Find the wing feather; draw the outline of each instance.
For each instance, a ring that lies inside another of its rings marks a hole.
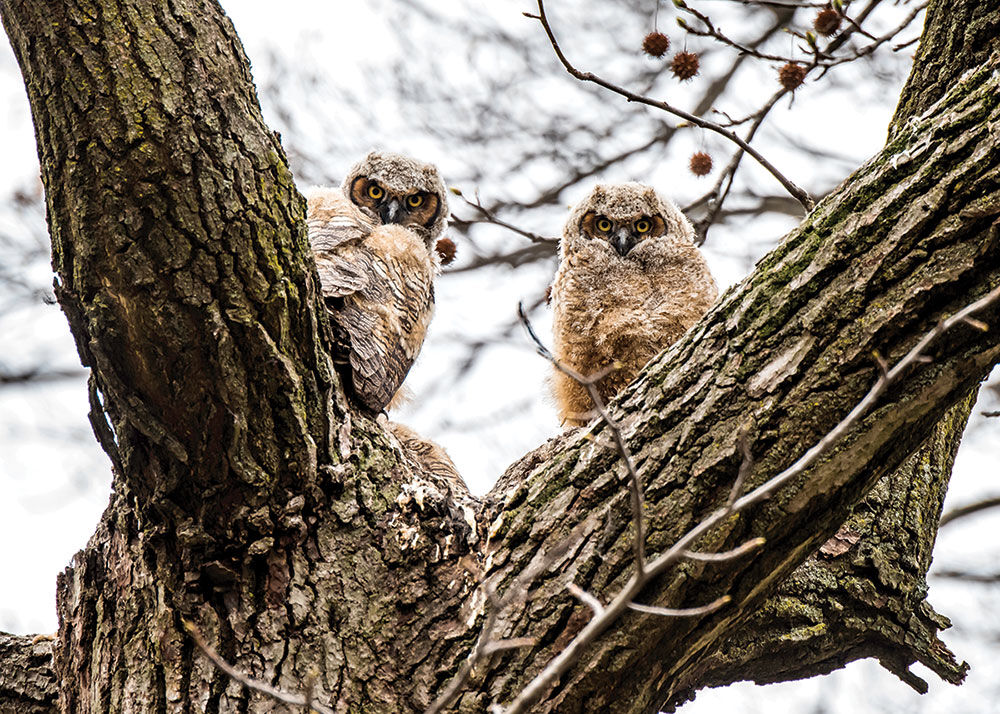
[[[353,389],[361,401],[374,411],[382,411],[401,385],[421,348],[433,310],[433,282],[435,266],[425,243],[413,232],[399,225],[377,225],[340,192],[326,188],[309,196],[308,229],[323,292],[334,320],[349,342]]]

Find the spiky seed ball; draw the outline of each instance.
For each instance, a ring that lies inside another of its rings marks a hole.
[[[676,78],[682,81],[689,80],[698,74],[699,68],[699,60],[698,55],[692,52],[682,51],[675,54],[671,62],[671,70]]]
[[[690,157],[689,166],[691,172],[698,177],[702,177],[707,175],[711,172],[713,165],[713,161],[710,155],[705,152],[696,152]]]
[[[436,241],[435,249],[439,256],[442,265],[448,265],[455,260],[456,252],[456,244],[450,238],[444,237]]]
[[[806,75],[806,68],[794,62],[788,62],[779,69],[779,81],[782,86],[789,91],[793,91],[799,87],[803,82]]]
[[[653,57],[660,58],[666,53],[670,46],[670,41],[668,37],[662,33],[655,31],[646,35],[642,43],[642,48],[644,52]]]
[[[841,16],[834,8],[825,8],[819,12],[814,19],[813,26],[817,33],[826,36],[831,35],[836,32],[840,25],[841,21]]]

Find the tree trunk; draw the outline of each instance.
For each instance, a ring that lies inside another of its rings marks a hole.
[[[622,464],[602,425],[573,431],[525,456],[478,506],[408,463],[378,424],[348,403],[328,355],[330,339],[304,234],[303,207],[276,139],[263,125],[242,49],[221,9],[209,0],[0,2],[0,12],[24,73],[38,139],[60,299],[93,382],[94,429],[116,465],[113,498],[94,537],[59,580],[60,634],[53,654],[62,712],[283,711],[283,706],[241,689],[198,654],[180,622],[192,620],[225,658],[250,675],[291,690],[315,676],[317,698],[341,712],[422,710],[469,654],[483,621],[482,573],[503,587],[532,562],[574,535],[570,550],[533,584],[533,596],[500,614],[498,635],[537,637],[536,646],[498,656],[478,670],[458,708],[471,712],[510,699],[585,622],[588,614],[564,589],[572,581],[607,601],[632,573],[630,519]],[[885,151],[858,170],[676,346],[654,362],[614,405],[646,485],[651,552],[661,551],[723,502],[741,464],[736,434],[747,431],[755,460],[750,489],[791,463],[848,412],[879,376],[873,350],[896,360],[939,320],[999,284],[1000,150],[992,136],[1000,120],[996,53],[960,81],[965,66],[952,66],[947,96],[916,120],[900,123]],[[950,680],[962,674],[934,637],[943,620],[923,607],[921,586],[934,530],[912,525],[919,514],[935,523],[963,413],[913,457],[945,413],[968,394],[1000,358],[997,333],[958,326],[821,463],[766,502],[726,522],[703,539],[698,549],[723,549],[763,535],[768,543],[752,556],[722,564],[681,563],[649,586],[642,601],[680,608],[730,594],[734,603],[708,617],[673,620],[629,613],[597,642],[534,711],[655,711],[701,687],[749,677],[764,681],[823,672],[852,658],[876,655],[903,677],[909,661],[923,658]],[[864,494],[871,494],[845,527],[865,536],[864,547],[807,565],[762,609],[766,596],[841,526]],[[789,646],[779,633],[829,625],[818,655],[791,671],[780,666]],[[930,19],[945,25],[973,0],[934,3]],[[884,513],[910,526],[904,540],[883,528]],[[920,514],[900,501],[894,484],[919,496]],[[849,608],[865,626],[834,620],[837,603]],[[919,468],[934,454],[933,479]],[[996,325],[996,307],[979,317]]]

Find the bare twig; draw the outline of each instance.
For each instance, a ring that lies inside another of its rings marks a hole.
[[[923,336],[909,352],[891,368],[882,373],[874,385],[860,402],[832,429],[794,463],[747,494],[718,509],[685,534],[667,550],[650,561],[644,575],[635,572],[599,616],[594,616],[563,650],[554,657],[532,681],[528,683],[508,706],[503,709],[504,714],[519,714],[526,711],[545,692],[581,657],[586,648],[617,620],[651,579],[660,575],[670,566],[691,553],[690,549],[699,539],[724,520],[767,498],[783,485],[801,475],[857,424],[891,384],[913,365],[923,362],[924,352],[930,344],[957,324],[967,322],[967,318],[996,301],[1000,296],[998,287],[937,325]]]
[[[945,571],[933,572],[930,574],[935,577],[949,579],[958,580],[966,582],[986,584],[993,584],[1000,583],[1000,573],[972,573],[967,571],[951,570],[943,570]]]
[[[752,469],[754,462],[752,454],[749,445],[747,431],[744,429],[740,434],[738,438],[738,443],[742,456],[741,465],[736,479],[732,487],[726,504],[730,506],[743,494],[743,490],[747,479]]]
[[[716,553],[708,553],[688,551],[683,554],[683,557],[690,560],[709,562],[715,562],[731,560],[738,558],[761,547],[765,544],[766,539],[762,537],[758,537],[750,540],[738,547],[730,550]]]
[[[259,692],[277,701],[306,708],[307,713],[314,711],[320,714],[334,714],[334,710],[316,702],[313,698],[313,690],[316,684],[312,677],[308,683],[308,693],[305,695],[287,692],[250,677],[241,672],[224,660],[204,639],[194,624],[186,620],[182,620],[182,624],[185,630],[205,656],[221,671],[234,681],[249,689]]]
[[[708,209],[705,217],[698,221],[695,226],[696,234],[695,244],[700,246],[706,241],[708,230],[715,222],[732,188],[737,170],[746,152],[739,147],[711,190],[692,204],[691,207],[707,201]],[[771,110],[788,91],[783,88],[773,94],[771,98],[756,112],[747,119],[752,117],[753,121],[746,135],[746,141],[752,141],[756,133]]]
[[[731,596],[725,595],[706,605],[700,607],[686,608],[668,608],[644,605],[639,603],[631,602],[628,605],[629,609],[643,613],[667,617],[694,617],[709,614],[719,609],[732,600]]]
[[[625,444],[620,425],[608,412],[596,386],[599,381],[618,366],[610,365],[594,375],[582,375],[559,361],[548,349],[536,334],[524,309],[523,304],[519,303],[518,308],[519,318],[536,346],[537,352],[551,363],[557,369],[585,387],[597,411],[609,429],[627,470],[634,526],[633,548],[638,574],[644,574],[646,566],[645,546],[646,532],[644,513],[644,497],[642,485],[632,457]]]
[[[679,6],[682,10],[691,14],[697,18],[707,27],[705,31],[689,25],[683,18],[677,18],[677,24],[687,32],[693,35],[712,38],[725,45],[729,46],[743,54],[761,59],[784,63],[790,60],[787,57],[765,53],[742,44],[732,39],[717,29],[709,16],[684,3]]]
[[[470,223],[483,222],[493,224],[502,227],[526,238],[534,243],[551,245],[558,244],[558,239],[545,237],[519,227],[499,218],[489,209],[483,205],[477,190],[474,202],[470,200],[458,189],[452,187],[451,192],[461,198],[466,205],[476,210],[482,217],[481,221],[470,220],[463,223]]]
[[[572,595],[591,608],[595,616],[603,615],[604,607],[597,598],[584,590],[574,583],[570,583],[566,588]]]
[[[927,3],[916,8],[897,28],[877,38],[864,30],[862,24],[881,0],[872,0],[855,19],[843,14],[851,27],[836,36],[822,49],[815,45],[815,39],[809,42],[812,59],[804,65],[805,75],[820,66],[824,73],[831,67],[857,59],[873,52],[882,44],[893,38],[910,24]],[[732,188],[736,173],[745,152],[742,147],[737,150],[711,190],[685,208],[685,212],[699,205],[708,204],[707,214],[695,224],[697,245],[704,244],[709,228],[714,224]],[[683,2],[679,7],[701,21],[707,29],[700,30],[689,25],[679,17],[678,22],[685,30],[696,35],[710,37],[737,50],[740,54],[774,62],[790,62],[791,58],[764,53],[753,46],[747,46],[729,37],[716,28],[709,16]],[[781,88],[759,110],[741,119],[734,120],[727,114],[720,112],[728,120],[721,126],[728,127],[740,126],[753,119],[753,123],[743,138],[747,143],[751,142],[765,118],[778,101],[790,91]],[[872,43],[841,57],[835,57],[834,53],[844,45],[850,36],[855,33],[871,38]]]
[[[952,509],[945,513],[940,520],[939,526],[944,526],[954,521],[979,512],[990,509],[1000,507],[1000,497],[993,497]]]
[[[917,4],[898,26],[876,38],[869,44],[859,48],[849,55],[833,59],[825,63],[821,77],[831,68],[838,65],[854,61],[875,51],[878,47],[894,38],[909,26],[927,6],[927,2],[922,2]]]
[[[647,105],[667,112],[681,118],[694,125],[717,133],[734,143],[748,153],[763,167],[775,177],[787,191],[799,201],[806,210],[811,210],[814,202],[807,192],[788,179],[755,149],[734,132],[716,123],[690,113],[663,101],[658,101],[631,91],[608,81],[590,72],[583,72],[570,63],[560,47],[546,16],[543,0],[537,0],[538,15],[524,13],[527,17],[538,20],[541,24],[558,58],[568,73],[580,80],[596,84],[624,97],[630,101]]]
[[[20,371],[10,371],[0,370],[0,385],[8,385],[56,381],[72,379],[77,379],[86,375],[87,371],[80,369],[61,369],[45,370],[36,368]]]

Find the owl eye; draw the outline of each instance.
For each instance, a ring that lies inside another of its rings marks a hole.
[[[641,234],[651,231],[652,225],[650,221],[646,219],[640,219],[634,223],[634,227],[637,232]]]
[[[600,231],[606,233],[611,231],[612,227],[611,221],[605,218],[599,218],[596,222],[596,228]]]
[[[379,199],[383,197],[384,193],[383,189],[375,183],[370,184],[367,190],[368,196],[373,199]]]
[[[416,208],[422,205],[424,201],[424,197],[418,194],[414,194],[407,197],[406,202],[408,207],[412,208]]]

